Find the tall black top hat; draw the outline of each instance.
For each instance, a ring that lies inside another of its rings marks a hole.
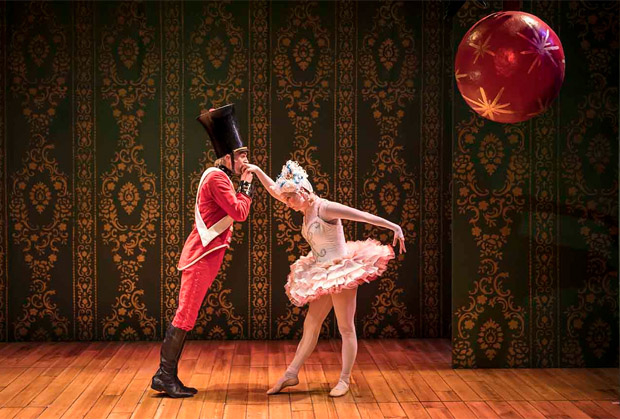
[[[222,107],[208,111],[197,117],[197,120],[203,125],[207,132],[214,148],[217,158],[223,157],[227,154],[248,149],[244,144],[240,135],[234,109],[234,104],[229,104]]]

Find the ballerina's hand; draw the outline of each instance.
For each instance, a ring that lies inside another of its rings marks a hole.
[[[404,235],[400,226],[399,226],[394,230],[394,234],[393,247],[396,247],[396,244],[399,243],[399,253],[401,254],[406,252]]]
[[[244,170],[250,173],[256,173],[259,169],[259,167],[253,164],[248,163],[248,164],[245,165]]]

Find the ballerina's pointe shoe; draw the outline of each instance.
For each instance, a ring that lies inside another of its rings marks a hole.
[[[340,397],[345,395],[349,390],[349,385],[343,381],[339,381],[335,387],[330,391],[329,396],[332,397]]]
[[[288,376],[284,375],[286,376],[281,377],[278,381],[271,389],[267,391],[267,394],[270,395],[278,393],[283,389],[286,387],[298,385],[299,381],[297,376]]]

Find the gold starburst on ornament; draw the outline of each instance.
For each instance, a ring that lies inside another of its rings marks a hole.
[[[547,98],[543,104],[543,102],[540,97],[536,99],[539,106],[539,108],[535,111],[527,114],[528,118],[529,117],[535,116],[541,114],[546,111],[549,106],[550,106],[552,101],[548,99]]]
[[[475,49],[475,54],[476,56],[474,60],[474,65],[478,59],[486,54],[488,54],[495,57],[495,53],[490,50],[489,42],[490,44],[491,35],[489,35],[484,41],[478,44],[477,44],[473,42],[469,42],[469,46],[470,46]]]
[[[548,56],[555,67],[558,66],[551,54],[550,51],[559,49],[559,46],[555,45],[548,41],[549,36],[549,32],[548,28],[543,36],[538,30],[534,30],[534,39],[531,39],[521,33],[517,34],[531,44],[532,49],[519,52],[523,55],[536,54],[535,58],[528,70],[528,75],[535,66],[540,66],[542,61],[542,56]]]
[[[455,72],[455,77],[457,81],[458,82],[460,78],[468,77],[467,76],[467,74],[461,74],[459,71],[459,69],[456,69]]]
[[[462,96],[469,102],[470,102],[473,109],[484,117],[493,120],[495,114],[513,114],[514,112],[504,108],[510,107],[510,103],[501,104],[499,101],[504,90],[503,86],[491,103],[488,100],[484,88],[480,87],[480,98],[473,100],[464,95]]]

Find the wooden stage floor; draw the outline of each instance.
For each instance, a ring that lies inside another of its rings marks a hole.
[[[267,396],[264,391],[282,374],[294,354],[296,341],[191,341],[187,343],[180,367],[180,378],[201,391],[191,399],[165,399],[149,388],[150,378],[158,366],[160,342],[26,343],[0,343],[0,418],[163,418],[366,418],[426,417],[439,418],[496,417],[533,418],[620,418],[620,406],[614,403],[617,399],[618,369],[543,369],[453,370],[450,366],[450,348],[448,340],[361,340],[350,393],[336,400],[328,397],[329,388],[337,382],[339,374],[339,340],[321,340],[317,349],[300,373],[300,384],[279,395]]]

